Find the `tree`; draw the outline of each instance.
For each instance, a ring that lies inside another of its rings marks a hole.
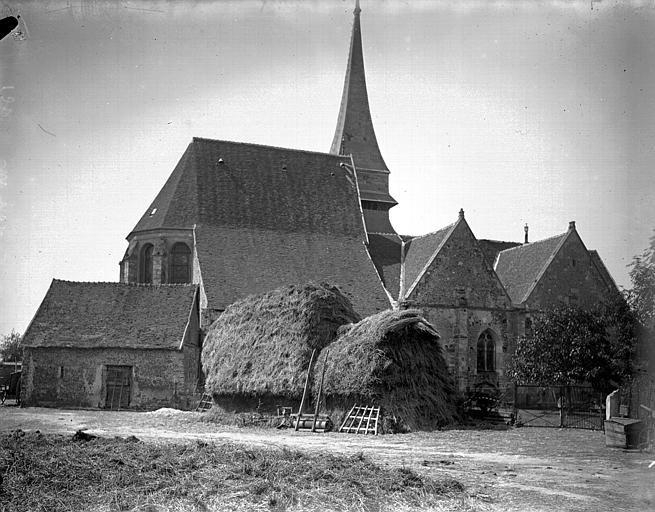
[[[651,236],[649,247],[640,255],[634,257],[630,265],[631,269],[629,273],[633,288],[625,292],[627,300],[640,322],[638,337],[639,341],[638,348],[638,358],[642,364],[642,370],[655,374],[655,236]]]
[[[629,273],[633,288],[626,293],[627,299],[642,325],[652,330],[655,323],[655,236],[650,237],[650,246],[640,255],[634,257],[630,265],[631,269]]]
[[[22,355],[21,335],[13,330],[10,334],[2,336],[0,340],[0,358],[6,362],[10,362],[21,361]]]
[[[508,376],[518,384],[559,385],[590,383],[598,390],[609,390],[632,375],[632,362],[636,340],[635,332],[636,318],[625,301],[618,297],[591,310],[570,306],[563,306],[536,316],[533,321],[532,333],[519,339],[514,357],[508,366]]]

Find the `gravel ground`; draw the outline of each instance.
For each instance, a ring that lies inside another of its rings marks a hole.
[[[79,428],[106,437],[133,435],[148,442],[183,442],[196,439],[261,446],[286,447],[302,450],[348,454],[361,453],[382,465],[410,467],[423,474],[435,477],[445,475],[460,480],[483,510],[522,511],[644,511],[655,510],[655,464],[649,468],[655,457],[653,453],[605,448],[603,432],[584,430],[528,427],[506,430],[486,430],[456,429],[436,432],[378,436],[300,433],[287,430],[241,428],[202,422],[200,413],[178,411],[167,409],[145,413],[33,408],[0,407],[0,433],[18,429],[73,435]]]

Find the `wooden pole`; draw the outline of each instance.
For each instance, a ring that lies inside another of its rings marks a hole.
[[[300,421],[305,401],[310,377],[313,363],[316,351],[315,348],[312,353],[308,369],[307,374],[306,380],[302,397],[300,405],[297,419],[295,428],[296,432],[299,428]]]
[[[315,406],[315,410],[312,427],[312,432],[315,432],[316,423],[319,411],[320,403],[325,375],[327,364],[329,353],[327,350],[322,371],[322,374],[319,386],[318,394]]]

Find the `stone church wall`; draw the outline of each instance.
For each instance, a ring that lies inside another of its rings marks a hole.
[[[161,407],[172,407],[191,408],[197,375],[198,347],[185,347],[184,351],[143,349],[84,349],[62,348],[25,348],[22,382],[22,401],[27,406],[86,407],[106,407],[106,374],[108,365],[131,366],[130,409],[155,409]]]
[[[410,295],[410,300],[405,305],[421,309],[428,320],[434,325],[441,336],[441,343],[452,375],[460,391],[473,390],[476,386],[489,385],[502,387],[506,385],[505,366],[508,356],[515,348],[520,313],[515,309],[495,273],[488,262],[466,222],[460,222]],[[495,371],[481,373],[477,372],[477,344],[480,336],[487,328],[491,333],[494,341]]]
[[[562,304],[578,305],[582,307],[592,307],[604,299],[609,297],[611,293],[602,277],[593,263],[587,250],[575,232],[573,236],[569,236],[549,266],[530,296],[527,302],[528,307],[535,310],[552,308]]]
[[[472,390],[479,386],[490,384],[497,387],[505,387],[508,383],[504,370],[510,356],[515,349],[519,323],[523,314],[515,310],[508,310],[437,306],[420,307],[426,318],[437,330],[441,336],[440,342],[451,373],[460,391]],[[494,339],[495,357],[495,373],[477,372],[477,343],[480,336],[486,330],[490,330]]]

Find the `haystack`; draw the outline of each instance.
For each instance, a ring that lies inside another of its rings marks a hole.
[[[307,284],[300,286],[286,286],[261,295],[250,296],[231,305],[211,327],[204,343],[202,354],[202,362],[206,378],[206,390],[212,394],[216,404],[228,410],[241,411],[264,406],[268,410],[278,405],[297,406],[302,395],[312,352],[315,348],[317,353],[336,338],[339,326],[360,320],[347,298],[335,287],[325,284]]]
[[[329,348],[329,356],[323,389],[327,408],[332,414],[335,421],[355,404],[380,406],[383,410],[384,420],[381,426],[393,431],[430,429],[453,422],[456,413],[454,386],[449,375],[439,342],[439,334],[421,315],[419,310],[385,311],[366,318],[354,325],[342,327],[340,336]],[[319,360],[314,373],[314,380],[321,378],[324,355]]]

